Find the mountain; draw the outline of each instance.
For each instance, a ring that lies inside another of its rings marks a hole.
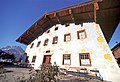
[[[5,52],[0,49],[0,55],[5,54],[3,53],[7,53]]]
[[[22,55],[24,55],[24,50],[19,46],[8,46],[1,48],[0,52],[1,51],[3,51],[9,54],[14,54],[14,55],[16,58],[16,60],[19,60]]]
[[[1,48],[0,50],[0,54],[2,52]]]
[[[3,62],[10,62],[15,61],[15,57],[14,54],[9,54],[5,52],[0,49],[0,63]]]

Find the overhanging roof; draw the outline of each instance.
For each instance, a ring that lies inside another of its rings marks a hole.
[[[113,51],[117,49],[115,48],[120,48],[120,42],[118,43],[111,49]]]
[[[73,6],[62,9],[48,13],[43,16],[35,23],[25,32],[15,41],[28,45],[29,44],[39,36],[43,34],[46,30],[50,28],[54,25],[58,24],[62,24],[62,25],[67,23],[71,23],[80,24],[84,22],[91,22],[95,21],[94,16],[94,2],[92,1],[88,2],[85,3],[81,4],[80,4]],[[97,10],[96,15],[97,19],[96,17],[96,22],[100,24],[101,27],[107,41],[109,42],[110,38],[111,40],[112,35],[114,32],[117,26],[120,21],[120,0],[98,0],[99,10]]]

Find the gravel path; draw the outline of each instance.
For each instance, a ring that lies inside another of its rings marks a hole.
[[[9,71],[8,72],[3,74],[0,74],[0,82],[18,82],[18,80],[22,79],[26,79],[30,77],[29,72],[27,68],[20,68],[16,66],[7,66],[3,68]]]

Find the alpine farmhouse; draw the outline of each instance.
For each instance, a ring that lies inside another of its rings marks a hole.
[[[33,65],[34,69],[38,69],[41,64],[45,63],[49,64],[49,63],[53,64],[55,63],[62,68],[64,68],[68,70],[75,70],[75,68],[80,68],[93,69],[95,68],[100,71],[100,73],[104,80],[106,80],[116,82],[120,81],[120,70],[110,49],[108,45],[108,41],[109,42],[111,37],[120,21],[120,0],[93,0],[91,1],[62,9],[48,13],[47,13],[42,17],[35,23],[25,32],[15,41],[28,45],[27,46],[26,50],[27,56],[28,61],[29,59],[29,63]]]

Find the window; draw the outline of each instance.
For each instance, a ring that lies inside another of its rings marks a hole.
[[[51,30],[47,30],[47,33],[51,32],[49,31]]]
[[[69,34],[65,34],[64,37],[64,41],[67,42],[65,41],[70,41],[71,39],[70,32]]]
[[[57,44],[58,42],[58,36],[57,36],[53,38],[53,44]]]
[[[70,65],[71,63],[71,59],[70,54],[64,54],[63,57],[63,65]]]
[[[47,50],[46,53],[50,53],[50,50]]]
[[[36,56],[33,56],[32,61],[34,63],[36,59]]]
[[[49,39],[46,39],[44,43],[44,46],[47,46],[48,44]]]
[[[85,30],[82,30],[77,32],[78,39],[82,39],[86,38],[86,34]]]
[[[41,42],[40,40],[37,45],[38,48]]]
[[[52,63],[51,62],[51,55],[44,55],[43,62],[43,63],[48,64]]]
[[[25,60],[25,62],[29,62],[28,61],[29,56],[27,56]]]
[[[69,23],[67,23],[66,22],[65,27],[68,27],[69,25]]]
[[[34,45],[34,43],[32,43],[30,48],[32,48]]]
[[[55,27],[54,31],[55,29],[55,31],[58,30],[58,27]]]
[[[80,66],[91,66],[90,56],[89,53],[81,53],[79,54],[80,62]]]

